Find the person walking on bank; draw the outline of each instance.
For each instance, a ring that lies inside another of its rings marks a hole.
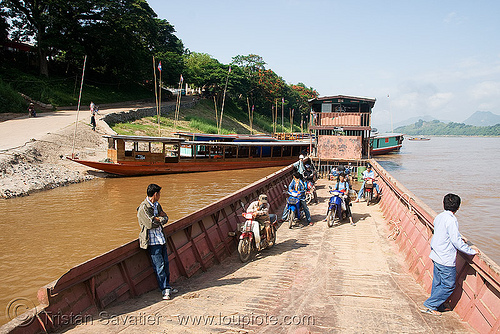
[[[478,249],[473,249],[464,242],[459,232],[457,219],[455,215],[461,204],[461,200],[459,196],[451,193],[446,195],[443,200],[444,211],[434,218],[434,234],[431,241],[431,250],[430,257],[434,263],[433,278],[431,296],[422,304],[426,307],[421,312],[434,315],[441,315],[440,311],[444,302],[449,298],[455,289],[456,271],[456,260],[457,250],[469,255],[474,255],[479,253]]]
[[[91,101],[90,105],[91,119],[92,130],[95,131],[96,126],[96,122],[95,115],[98,114],[99,114],[98,109],[98,107]]]
[[[141,228],[139,239],[140,247],[148,250],[156,276],[159,287],[162,292],[163,299],[167,300],[171,298],[171,294],[178,291],[170,286],[170,278],[169,263],[166,244],[166,240],[163,231],[163,227],[168,221],[168,217],[158,202],[161,195],[161,187],[156,184],[150,184],[147,188],[147,196],[137,209],[138,222]]]

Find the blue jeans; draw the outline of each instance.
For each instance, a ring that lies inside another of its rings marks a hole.
[[[433,261],[434,266],[433,275],[432,289],[430,297],[423,303],[425,307],[433,310],[437,310],[451,295],[455,289],[456,273],[456,266],[445,266],[440,264]]]
[[[360,200],[364,193],[364,188],[366,181],[364,181],[358,193],[357,199],[358,197],[358,200],[359,198]],[[379,187],[377,183],[373,183],[375,190],[376,188],[377,194],[380,194]]]
[[[311,218],[309,210],[305,200],[302,200],[301,198],[301,206],[305,213],[307,222],[309,223],[311,222]],[[288,205],[285,205],[284,210],[282,215],[282,219],[285,220],[287,219],[288,215],[288,211],[287,209]]]
[[[171,288],[169,283],[170,279],[169,263],[166,244],[161,245],[149,245],[148,249],[156,276],[159,287],[162,291],[168,288]]]

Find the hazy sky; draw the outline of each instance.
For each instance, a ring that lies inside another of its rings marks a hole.
[[[272,69],[288,83],[302,82],[307,86],[315,88],[321,96],[336,95],[349,95],[377,98],[372,118],[374,125],[390,122],[390,113],[395,122],[422,115],[430,115],[440,119],[461,122],[478,110],[500,114],[500,1],[428,0],[360,1],[307,0],[300,1],[288,0],[242,1],[202,0],[179,1],[147,0],[159,16],[170,22],[176,29],[176,34],[191,51],[207,53],[227,65],[235,55],[259,54],[266,61],[266,68]]]

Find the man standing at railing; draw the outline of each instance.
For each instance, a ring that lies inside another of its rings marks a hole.
[[[447,194],[443,200],[444,211],[434,218],[434,234],[431,241],[431,252],[429,257],[432,259],[434,266],[431,296],[424,302],[425,309],[422,310],[423,313],[440,316],[443,308],[443,304],[451,295],[455,289],[456,271],[456,260],[457,250],[469,255],[474,255],[479,253],[478,249],[473,249],[465,243],[460,234],[458,228],[458,222],[455,214],[460,206],[461,200],[459,196],[454,194]]]
[[[159,287],[162,292],[163,299],[167,300],[171,298],[171,294],[178,292],[169,285],[170,278],[169,263],[166,244],[166,240],[163,231],[163,227],[168,221],[168,217],[158,202],[161,194],[161,187],[156,184],[150,184],[147,189],[147,196],[137,209],[137,215],[139,224],[141,228],[139,239],[140,247],[148,250],[156,276]]]

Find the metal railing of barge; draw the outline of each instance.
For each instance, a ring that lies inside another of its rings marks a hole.
[[[0,328],[0,333],[20,333],[24,334],[50,332],[74,324],[71,319],[85,320],[87,316],[94,316],[111,305],[122,302],[158,288],[156,278],[146,251],[140,248],[137,239],[72,268],[57,280],[41,288],[38,292],[39,306],[12,320]],[[237,248],[237,239],[228,232],[235,232],[239,222],[243,222],[241,202],[245,205],[258,198],[259,194],[264,193],[268,195],[271,211],[276,211],[285,201],[284,187],[288,186],[292,176],[293,166],[288,166],[250,185],[164,227],[168,250],[170,266],[171,283],[183,277],[188,278],[201,271],[205,271],[210,267],[232,254]]]
[[[405,254],[408,267],[416,280],[430,293],[432,285],[433,262],[429,257],[430,251],[430,242],[433,232],[433,221],[436,213],[426,205],[387,172],[376,161],[371,160],[372,165],[379,176],[377,181],[383,194],[380,201],[380,206],[392,230],[391,235],[399,246],[399,250]],[[493,261],[482,253],[478,256],[470,257],[458,251],[457,258],[457,275],[456,288],[449,300],[449,304],[458,315],[480,333],[498,333],[500,329],[500,267]]]

